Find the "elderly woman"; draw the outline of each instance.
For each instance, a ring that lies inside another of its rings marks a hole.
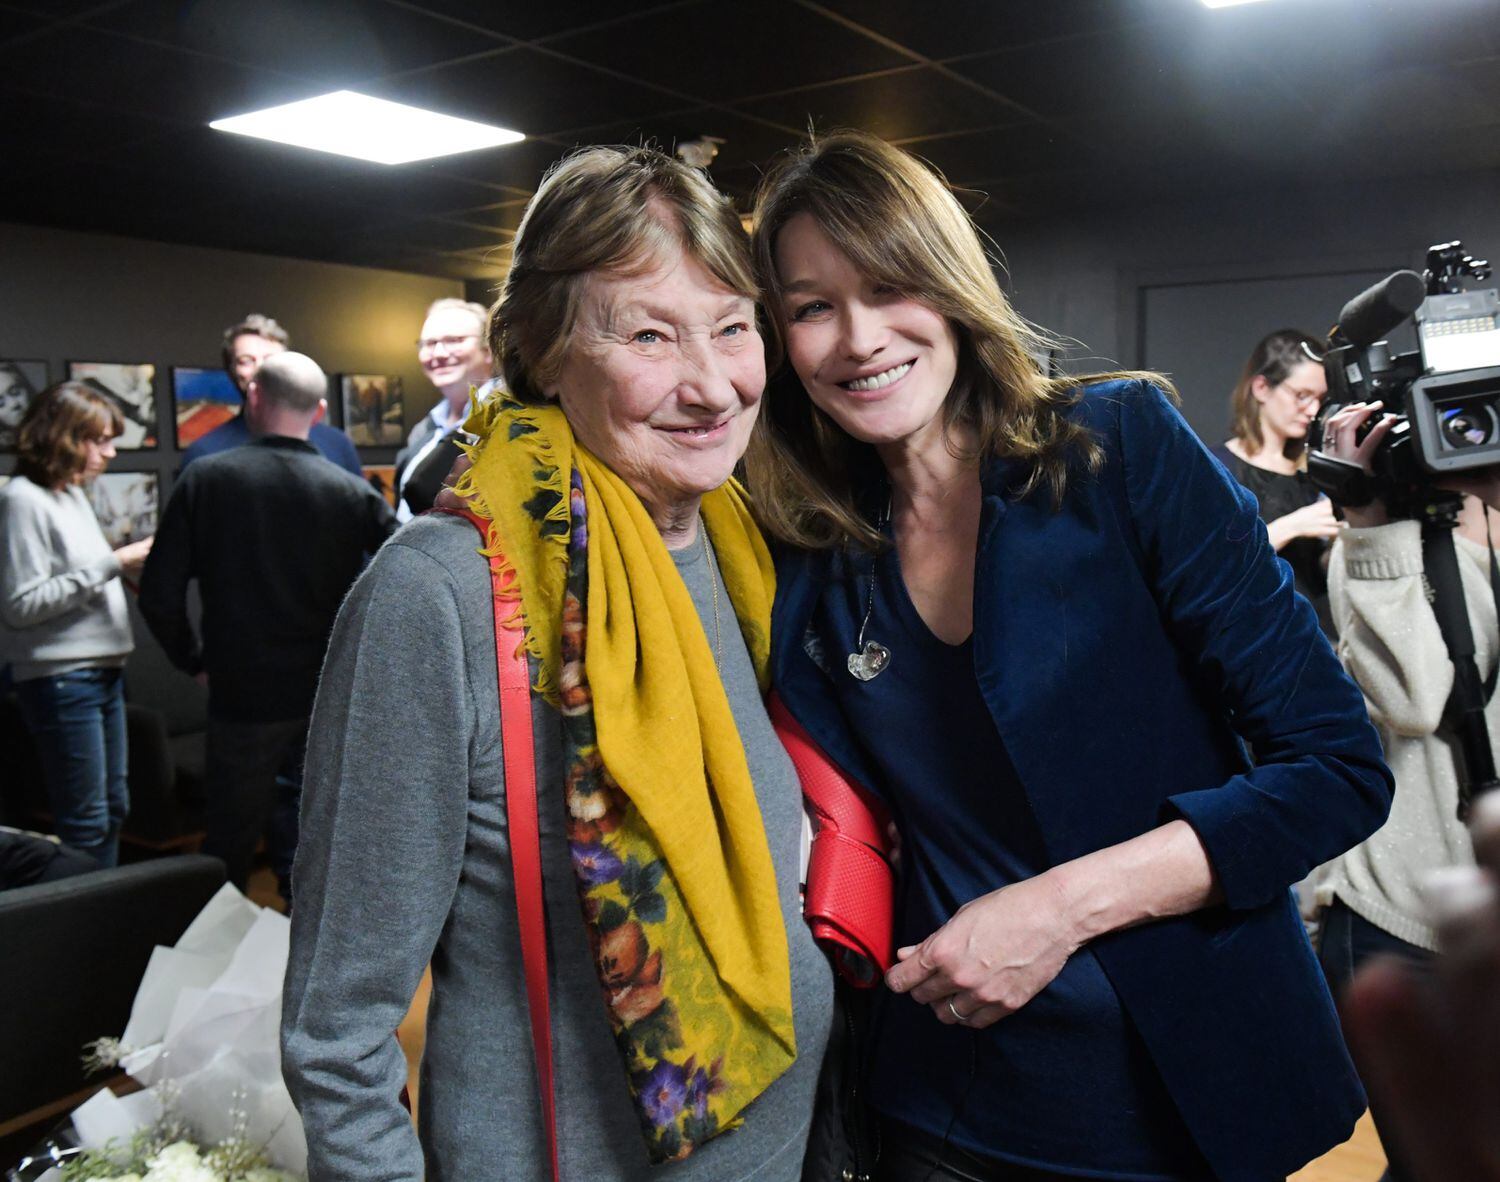
[[[512,397],[492,400],[471,424],[482,439],[463,487],[485,536],[459,516],[427,515],[397,534],[351,592],[334,632],[311,729],[284,1016],[284,1070],[306,1126],[312,1179],[411,1179],[427,1177],[545,1179],[550,1171],[518,939],[497,682],[495,617],[520,616],[534,684],[531,705],[547,922],[561,1176],[572,1179],[798,1179],[831,1007],[831,973],[799,916],[800,785],[764,711],[772,582],[770,558],[731,474],[749,439],[765,379],[747,243],[734,211],[701,174],[649,149],[592,148],[568,158],[545,179],[527,211],[491,333]],[[416,1135],[398,1101],[406,1063],[393,1035],[429,959],[434,974]]]
[[[1390,807],[1390,779],[1362,705],[1256,520],[1254,503],[1208,455],[1150,374],[1089,381],[1047,378],[1034,362],[1036,340],[1000,292],[974,226],[941,181],[913,158],[868,136],[827,138],[768,177],[757,214],[756,253],[782,366],[770,382],[749,470],[770,527],[789,545],[779,563],[772,674],[785,704],[832,757],[891,804],[903,836],[895,964],[877,1012],[867,1096],[883,1121],[882,1180],[1101,1178],[1156,1182],[1278,1179],[1349,1135],[1364,1101],[1288,888],[1314,866],[1373,831]]]
[[[128,812],[127,759],[123,667],[134,646],[122,579],[138,578],[152,543],[149,538],[112,549],[102,531],[85,490],[106,469],[125,421],[116,405],[87,384],[65,381],[45,389],[31,404],[20,426],[17,475],[0,491],[0,665],[10,663],[22,714],[37,744],[56,831],[63,843],[109,867],[117,862],[120,832]]]

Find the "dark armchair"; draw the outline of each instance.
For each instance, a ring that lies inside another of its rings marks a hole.
[[[133,999],[155,944],[172,945],[225,880],[223,863],[203,855],[171,857],[0,892],[0,942],[5,970],[0,976],[0,1045],[4,1050],[0,1079],[0,1137],[55,1119],[84,1098],[79,1094],[89,1085],[81,1065],[82,1046],[104,1035],[117,1036],[125,1029]]]

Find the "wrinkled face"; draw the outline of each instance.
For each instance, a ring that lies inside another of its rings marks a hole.
[[[242,395],[263,361],[270,356],[285,351],[285,346],[279,342],[254,334],[242,334],[234,338],[231,347],[232,376]]]
[[[693,258],[676,249],[638,276],[599,271],[587,277],[576,324],[559,372],[546,391],[558,399],[576,437],[640,496],[657,523],[696,511],[698,498],[724,483],[745,451],[765,384],[764,352],[751,300],[725,286]]]
[[[917,446],[942,437],[941,410],[957,373],[957,338],[949,322],[932,308],[865,277],[807,213],[789,219],[776,241],[776,265],[785,295],[785,333],[789,360],[813,402],[853,437],[875,445]]]
[[[429,379],[441,391],[459,390],[466,395],[471,386],[483,383],[491,376],[491,356],[484,342],[484,325],[480,324],[474,315],[461,308],[442,308],[434,311],[423,323],[418,344],[418,359]]]
[[[1254,379],[1252,394],[1260,404],[1262,427],[1284,439],[1305,439],[1312,420],[1317,414],[1327,390],[1325,374],[1320,364],[1307,360],[1294,367],[1283,382],[1273,386],[1261,378]]]
[[[85,440],[83,446],[85,457],[84,467],[75,478],[75,483],[86,484],[92,481],[105,471],[109,462],[116,456],[116,449],[112,435],[105,435]]]

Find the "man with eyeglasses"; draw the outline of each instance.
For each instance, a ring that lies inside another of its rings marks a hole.
[[[221,349],[223,367],[243,397],[251,380],[267,357],[284,352],[289,348],[289,334],[276,320],[259,313],[252,313],[224,331]],[[242,407],[241,413],[198,439],[183,453],[182,468],[206,456],[241,446],[252,441],[253,435]],[[364,480],[360,457],[352,442],[344,432],[320,423],[313,427],[309,440],[322,456]]]
[[[494,362],[486,343],[488,312],[481,304],[450,298],[436,300],[428,310],[417,344],[419,363],[442,397],[429,413],[411,431],[406,446],[396,457],[396,477],[398,493],[397,518],[403,522],[431,507],[459,451],[457,441],[461,425],[467,415],[471,389],[479,386],[481,397],[488,392]]]

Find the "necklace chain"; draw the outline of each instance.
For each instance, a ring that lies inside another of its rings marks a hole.
[[[878,560],[878,550],[872,558],[870,573],[870,583],[866,610],[859,629],[855,650],[862,653],[865,643],[865,633],[873,613]],[[886,526],[890,523],[892,515],[892,503],[889,497],[887,504],[877,527],[878,531],[883,534]]]

